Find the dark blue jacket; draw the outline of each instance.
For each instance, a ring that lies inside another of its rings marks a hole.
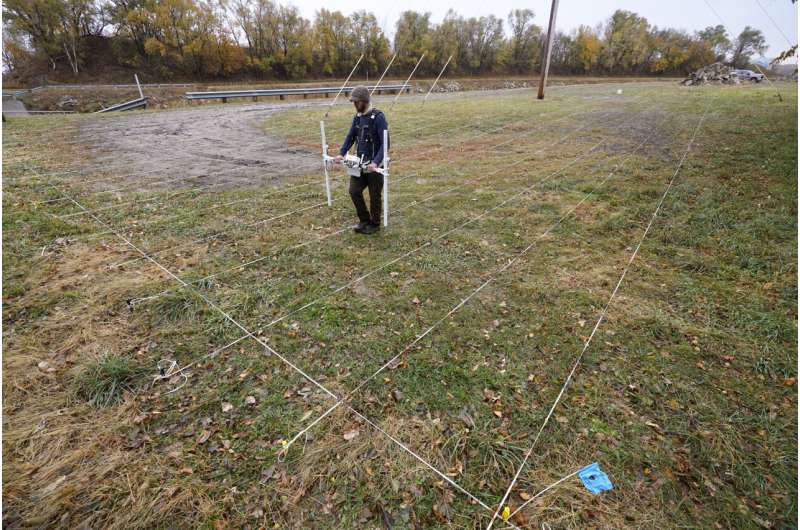
[[[365,161],[380,165],[383,160],[383,132],[388,129],[388,124],[383,113],[376,109],[372,109],[363,114],[359,113],[354,116],[350,129],[340,150],[340,155],[345,156],[354,143],[357,147],[356,156],[363,156]]]

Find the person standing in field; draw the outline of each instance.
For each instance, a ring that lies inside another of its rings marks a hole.
[[[354,231],[364,234],[373,234],[379,231],[381,215],[383,180],[383,174],[376,172],[383,160],[384,155],[383,142],[384,131],[388,131],[388,123],[382,112],[370,106],[370,93],[366,87],[358,86],[353,89],[349,100],[354,104],[356,112],[349,131],[335,160],[340,163],[353,145],[356,144],[356,155],[368,163],[359,177],[350,176],[349,192],[360,221]],[[369,188],[370,205],[368,210],[363,195],[365,188]]]

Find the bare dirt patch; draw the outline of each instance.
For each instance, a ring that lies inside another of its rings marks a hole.
[[[267,134],[257,126],[268,114],[276,111],[276,107],[214,106],[167,112],[150,112],[126,114],[92,121],[82,126],[78,139],[89,147],[89,162],[82,170],[97,173],[125,173],[132,183],[141,180],[143,188],[162,187],[177,188],[219,184],[215,189],[279,183],[286,176],[299,174],[321,168],[319,157],[303,149],[288,146],[280,136]],[[101,183],[98,187],[106,187],[109,183]],[[170,180],[162,184],[156,180]]]

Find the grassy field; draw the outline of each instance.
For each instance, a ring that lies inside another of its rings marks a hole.
[[[325,207],[321,171],[285,179],[277,186],[180,193],[159,187],[99,194],[95,178],[122,179],[123,170],[102,175],[61,173],[86,157],[78,132],[94,116],[11,119],[4,125],[3,192],[3,514],[5,526],[329,528],[485,528],[517,473],[507,504],[517,514],[495,528],[791,528],[797,526],[797,90],[790,85],[779,86],[783,101],[767,86],[685,88],[667,84],[577,87],[553,90],[542,103],[531,93],[463,94],[384,106],[393,134],[390,226],[371,239],[351,232],[354,217],[343,172],[334,169],[334,207]],[[318,153],[320,108],[291,109],[266,119],[262,128],[315,157]],[[537,493],[593,461],[601,464],[615,488],[595,497],[573,476],[535,498]],[[341,105],[326,120],[329,144],[343,138],[352,110]]]

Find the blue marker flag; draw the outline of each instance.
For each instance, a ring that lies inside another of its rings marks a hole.
[[[585,467],[578,472],[578,474],[584,485],[591,493],[598,494],[603,491],[613,490],[613,486],[608,476],[600,469],[599,464],[596,462]]]

